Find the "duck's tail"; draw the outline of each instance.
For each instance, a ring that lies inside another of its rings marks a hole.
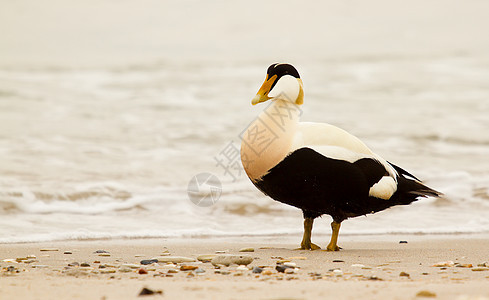
[[[403,169],[395,165],[390,164],[395,168],[399,175],[397,179],[398,183],[397,190],[390,200],[393,200],[397,202],[401,205],[406,205],[418,200],[419,197],[441,197],[442,193],[431,188],[425,185],[417,178]]]

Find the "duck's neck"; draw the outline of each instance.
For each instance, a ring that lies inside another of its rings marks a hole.
[[[299,106],[288,101],[280,100],[273,100],[272,104],[267,107],[250,125],[246,131],[242,133],[241,156],[242,162],[247,175],[253,180],[257,180],[266,174],[272,168],[285,158],[290,152],[293,146],[301,111]]]

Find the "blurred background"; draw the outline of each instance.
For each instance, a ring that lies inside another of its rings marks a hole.
[[[357,136],[384,158],[408,170],[445,195],[441,200],[425,199],[407,207],[397,207],[377,214],[348,220],[342,227],[342,234],[443,233],[473,233],[489,231],[489,37],[489,2],[481,0],[457,1],[390,1],[384,0],[362,1],[164,1],[150,0],[26,1],[2,0],[0,6],[0,243],[75,239],[287,235],[302,235],[302,215],[300,211],[267,198],[255,189],[240,168],[229,169],[218,163],[223,151],[230,146],[240,147],[240,134],[263,108],[250,103],[265,77],[267,66],[277,62],[289,62],[297,68],[304,82],[303,120],[330,123],[343,128]],[[197,206],[188,199],[187,187],[192,177],[202,172],[214,173],[223,185],[218,202],[208,207]],[[315,235],[329,235],[329,215],[316,222]]]

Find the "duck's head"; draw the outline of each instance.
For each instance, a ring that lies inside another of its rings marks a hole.
[[[299,74],[295,68],[292,65],[283,63],[277,63],[270,66],[267,71],[267,75],[265,81],[262,85],[257,94],[252,100],[252,104],[254,105],[258,103],[264,102],[270,99],[276,100],[277,99],[289,101],[298,105],[303,104],[303,99],[304,95],[303,88],[303,84]]]

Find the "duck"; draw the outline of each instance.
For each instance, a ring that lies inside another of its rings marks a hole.
[[[378,212],[397,205],[407,205],[422,198],[431,197],[440,197],[441,193],[429,187],[407,171],[387,161],[372,151],[360,139],[340,128],[326,123],[300,122],[304,100],[303,82],[295,67],[286,63],[275,63],[268,67],[265,80],[252,100],[252,105],[270,102],[258,115],[241,134],[241,161],[246,174],[256,188],[274,200],[301,209],[304,220],[304,234],[299,249],[308,250],[322,249],[311,241],[314,219],[327,214],[332,217],[330,241],[326,248],[327,252],[341,250],[337,243],[341,224],[346,219]]]

